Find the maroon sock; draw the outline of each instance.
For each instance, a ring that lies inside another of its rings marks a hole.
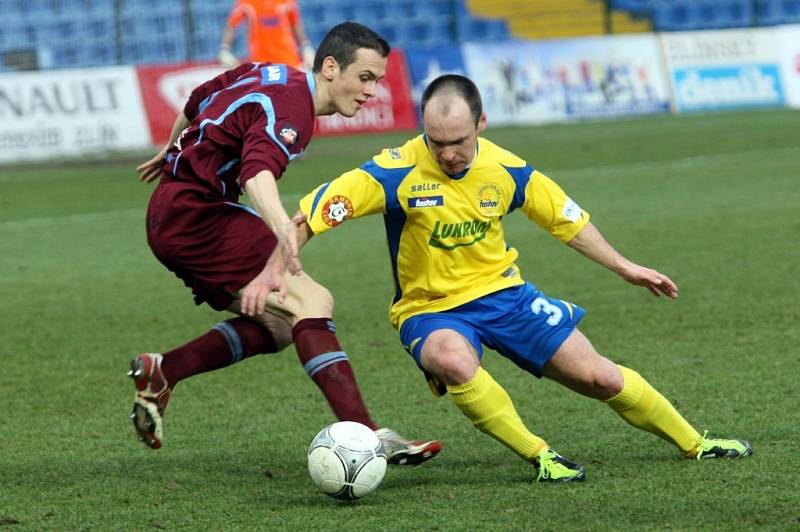
[[[371,419],[360,393],[353,371],[346,354],[342,351],[335,333],[335,327],[332,320],[325,318],[308,318],[300,321],[293,327],[292,334],[297,353],[306,372],[318,386],[326,398],[338,419],[342,421],[353,421],[361,423],[374,430],[378,428]]]
[[[225,367],[257,354],[270,353],[277,351],[275,342],[270,332],[264,327],[248,319],[237,317],[219,323],[205,334],[174,350],[164,353],[161,368],[169,384],[172,388],[181,380],[197,374]]]

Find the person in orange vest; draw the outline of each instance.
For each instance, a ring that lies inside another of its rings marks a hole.
[[[253,62],[267,62],[284,64],[309,71],[313,66],[315,51],[308,39],[301,19],[299,6],[295,0],[237,0],[230,14],[225,28],[223,32],[218,59],[221,65],[231,68],[241,63],[231,51],[231,47],[237,27],[246,20],[248,27],[248,36],[249,60]]]

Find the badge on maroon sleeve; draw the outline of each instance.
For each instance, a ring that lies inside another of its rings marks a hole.
[[[341,223],[353,215],[354,211],[351,200],[347,197],[342,195],[336,195],[324,203],[321,214],[323,222],[330,227],[334,227]]]
[[[281,127],[279,134],[281,140],[285,146],[290,147],[294,145],[297,141],[298,137],[298,132],[292,125],[287,123]]]

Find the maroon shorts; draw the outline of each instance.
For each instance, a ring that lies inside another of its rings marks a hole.
[[[215,310],[224,310],[233,302],[235,293],[262,271],[277,242],[275,236],[256,213],[244,205],[227,201],[220,196],[199,185],[162,179],[152,195],[148,208],[146,225],[148,243],[157,258],[192,290],[197,304],[206,302]]]

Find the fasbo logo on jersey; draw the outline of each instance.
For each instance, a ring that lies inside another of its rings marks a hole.
[[[478,242],[484,239],[491,225],[490,221],[473,220],[450,222],[444,222],[436,220],[428,244],[433,247],[448,250],[453,250],[459,247],[469,246]],[[449,239],[452,243],[447,242]]]
[[[431,196],[429,197],[416,197],[408,198],[408,204],[409,208],[417,208],[430,207],[441,206],[444,204],[444,200],[443,196]]]

